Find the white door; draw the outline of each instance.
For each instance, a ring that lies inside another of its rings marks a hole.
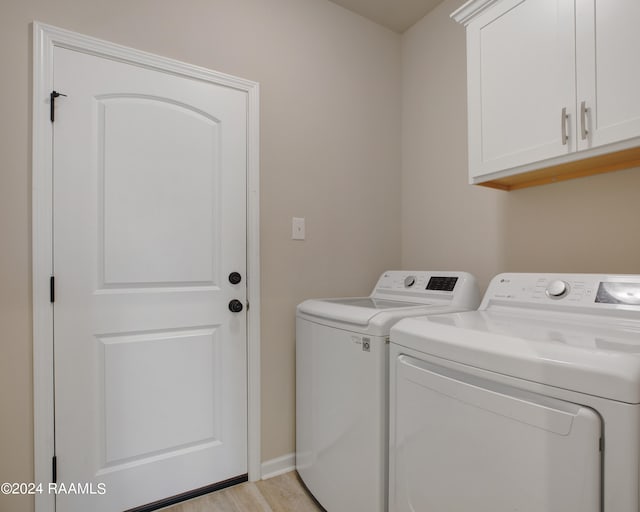
[[[575,138],[570,126],[574,118],[575,93],[574,12],[573,3],[565,0],[507,0],[484,13],[468,27],[468,59],[469,171],[472,178],[529,163],[567,154],[575,149]]]
[[[53,158],[53,263],[55,279],[54,328],[55,390],[55,445],[58,483],[84,483],[103,484],[104,494],[57,494],[57,512],[120,511],[246,474],[247,449],[246,308],[235,314],[227,305],[234,299],[246,304],[246,214],[247,92],[58,47],[54,50],[54,89],[62,94],[55,103]],[[236,271],[244,278],[234,285],[227,276]]]
[[[640,35],[638,24],[640,17],[640,2],[636,0],[581,0],[576,3],[577,40],[578,116],[578,149],[587,149],[640,136],[640,72],[637,64]],[[583,121],[586,131],[582,131]]]

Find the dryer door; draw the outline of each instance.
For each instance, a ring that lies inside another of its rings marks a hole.
[[[391,375],[390,476],[390,512],[431,511],[476,512],[595,512],[600,510],[601,466],[601,418],[592,409],[528,392],[440,367],[399,352],[392,361]]]

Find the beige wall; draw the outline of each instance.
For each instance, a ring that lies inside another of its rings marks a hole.
[[[39,21],[257,81],[261,84],[262,406],[263,461],[294,452],[294,305],[311,296],[367,293],[380,272],[400,265],[400,189],[397,180],[400,158],[400,37],[327,1],[313,0],[109,0],[4,0],[0,6],[0,63],[1,67],[0,174],[0,332],[2,351],[0,359],[0,481],[30,482],[33,477],[32,372],[30,240],[31,20]],[[19,512],[32,510],[32,499],[0,497],[0,510]],[[290,241],[291,216],[307,217],[307,241]]]
[[[640,202],[636,199],[640,186],[640,172],[635,169],[510,192],[497,191],[467,184],[466,59],[464,27],[449,19],[449,14],[462,4],[463,0],[447,0],[405,33],[402,40],[402,259],[404,267],[463,269],[475,273],[484,288],[492,276],[503,271],[532,272],[553,272],[640,273],[640,237],[636,236],[640,219]]]

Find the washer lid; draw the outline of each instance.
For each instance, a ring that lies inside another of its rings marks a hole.
[[[313,299],[302,302],[298,307],[298,312],[309,315],[330,320],[365,326],[368,325],[372,318],[382,312],[402,309],[424,307],[425,304],[374,298],[372,297],[355,297],[353,298],[329,299]]]
[[[391,342],[437,357],[514,377],[578,392],[629,403],[640,403],[640,321],[622,318],[610,318],[542,311],[525,312],[506,308],[496,308],[486,311],[476,311],[403,319],[391,329]]]

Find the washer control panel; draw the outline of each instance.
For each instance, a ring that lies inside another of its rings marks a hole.
[[[456,272],[435,272],[413,271],[386,271],[380,278],[376,286],[376,290],[388,292],[390,291],[397,292],[439,292],[450,293],[454,292],[457,282],[462,276]]]
[[[476,309],[480,302],[480,295],[475,277],[471,273],[460,271],[411,271],[386,271],[380,277],[370,297],[377,299],[406,302],[418,305],[446,306],[463,310]]]
[[[562,305],[584,307],[598,305],[618,305],[636,307],[640,310],[640,275],[607,275],[585,274],[500,274],[491,281],[484,298],[480,309],[484,308],[491,302],[521,302],[539,304],[548,304],[560,307]]]

